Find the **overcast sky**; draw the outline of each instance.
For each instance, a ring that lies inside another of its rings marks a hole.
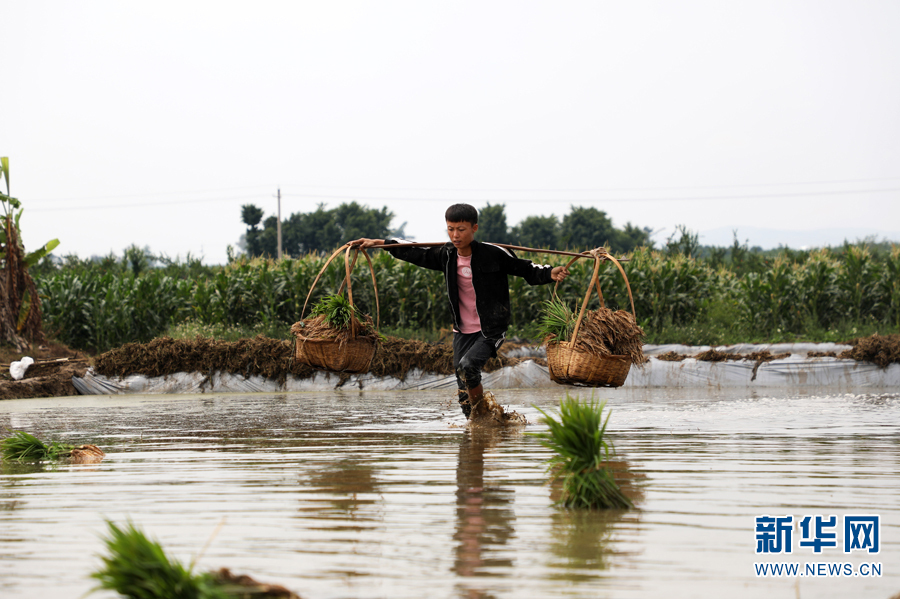
[[[621,226],[627,222],[653,228],[661,240],[681,223],[712,241],[716,230],[871,231],[900,235],[900,2],[859,0],[659,2],[488,2],[340,2],[113,1],[43,2],[0,0],[0,155],[10,157],[12,195],[24,201],[23,234],[27,248],[59,237],[58,254],[119,254],[132,243],[170,256],[201,255],[206,263],[221,263],[244,231],[239,207],[252,202],[274,215],[280,186],[282,215],[355,200],[373,207],[389,206],[409,235],[425,242],[444,238],[443,210],[450,202],[505,203],[510,226],[531,214],[566,214],[571,205],[596,206]],[[782,242],[793,246],[800,237],[785,232]]]

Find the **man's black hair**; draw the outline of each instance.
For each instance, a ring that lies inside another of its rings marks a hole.
[[[474,225],[478,223],[478,212],[474,207],[468,204],[461,203],[450,206],[445,213],[445,220],[448,222],[468,222]]]

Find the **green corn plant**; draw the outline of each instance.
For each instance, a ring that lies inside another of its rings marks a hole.
[[[695,259],[679,254],[667,255],[647,249],[639,249],[632,253],[626,269],[634,296],[635,308],[640,324],[651,330],[658,329],[670,324],[681,325],[704,318],[702,307],[716,284],[716,272],[708,266]],[[628,306],[626,293],[622,282],[616,304],[621,308]]]
[[[839,320],[844,316],[842,307],[845,303],[845,295],[837,285],[837,279],[839,267],[838,261],[826,251],[820,250],[809,254],[805,261],[794,269],[796,276],[796,299],[798,306],[808,317],[811,324],[821,328],[826,328],[831,324]]]
[[[560,402],[559,421],[538,408],[543,417],[541,421],[549,426],[547,432],[534,434],[542,445],[553,451],[555,455],[550,458],[548,470],[554,478],[562,481],[562,495],[559,503],[565,507],[580,508],[631,508],[634,504],[622,492],[605,463],[614,452],[605,435],[610,414],[604,419],[601,415],[606,402],[596,403],[593,399],[587,403],[582,403],[568,395]]]
[[[786,332],[796,331],[802,320],[797,309],[798,303],[795,270],[796,266],[782,257],[777,257],[767,270],[757,273],[748,273],[739,282],[741,293],[741,317],[748,328],[766,336],[774,336],[779,339]]]
[[[882,296],[887,298],[883,320],[885,322],[896,330],[900,330],[900,245],[893,245],[889,254],[886,258],[882,275],[878,283],[879,291]]]
[[[844,248],[843,268],[838,278],[838,285],[848,297],[847,315],[855,321],[859,321],[878,311],[882,299],[877,292],[877,282],[880,277],[878,265],[874,261],[868,248],[863,245],[856,246],[848,245]]]
[[[900,296],[897,292],[900,249],[872,253],[862,245],[812,252],[786,251],[775,259],[759,257],[750,269],[748,260],[726,261],[714,269],[702,260],[642,248],[632,252],[624,266],[633,290],[637,320],[654,342],[709,342],[707,324],[714,322],[719,334],[740,335],[727,342],[754,340],[769,341],[836,328],[845,331],[856,325],[897,327],[900,322]],[[275,331],[298,320],[308,292],[326,257],[316,253],[278,262],[237,258],[226,266],[203,267],[197,263],[164,262],[164,266],[143,268],[137,277],[124,259],[111,255],[97,261],[65,257],[60,265],[42,272],[36,283],[48,332],[72,348],[103,351],[130,341],[146,341],[184,322],[230,329]],[[446,289],[441,272],[422,269],[379,250],[371,255],[376,272],[383,327],[435,333],[450,324]],[[528,285],[522,278],[510,277],[511,321],[517,330],[537,339],[539,321],[554,287]],[[621,273],[606,263],[598,275],[607,308],[631,310]],[[572,275],[558,285],[558,297],[571,305],[583,298],[593,265],[588,258],[571,265]],[[354,302],[363,313],[375,315],[375,296],[367,266],[358,264],[351,274]],[[327,270],[317,284],[309,301],[313,304],[338,291],[346,272],[341,264]],[[567,263],[564,256],[525,255],[553,267]],[[600,302],[594,293],[587,308],[596,309]]]

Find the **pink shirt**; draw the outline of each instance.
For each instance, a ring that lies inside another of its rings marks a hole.
[[[458,255],[457,264],[457,277],[459,300],[459,305],[461,320],[459,332],[466,334],[478,332],[481,330],[481,323],[476,308],[476,296],[472,281],[471,256],[464,256]]]

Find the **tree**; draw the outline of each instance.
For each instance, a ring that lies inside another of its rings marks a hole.
[[[41,306],[39,295],[27,268],[33,265],[59,245],[58,239],[52,240],[37,250],[26,254],[22,243],[19,223],[23,211],[20,201],[10,195],[9,170],[9,162],[7,157],[0,157],[0,173],[5,180],[7,193],[0,192],[0,203],[3,207],[3,227],[0,233],[0,321],[0,336],[7,342],[12,344],[18,351],[25,352],[29,350],[30,344],[26,338],[36,341],[43,341]]]
[[[385,207],[379,210],[366,208],[354,202],[341,204],[334,211],[334,218],[340,230],[341,238],[332,247],[361,237],[386,238],[390,229],[390,223],[394,215]]]
[[[641,228],[633,225],[629,221],[624,229],[618,230],[615,239],[613,250],[619,252],[630,252],[639,247],[652,247],[653,243],[651,239],[652,229],[645,227]]]
[[[295,213],[290,216],[286,226],[289,231],[285,237],[285,225],[282,229],[285,242],[285,251],[290,255],[299,255],[312,252],[325,251],[339,247],[343,242],[341,229],[335,217],[333,210],[326,210],[323,204],[319,204],[314,212],[306,213]]]
[[[264,216],[264,213],[262,209],[252,204],[247,204],[242,206],[241,215],[242,220],[250,229],[256,229]]]
[[[690,231],[685,225],[681,224],[676,226],[675,231],[667,238],[665,249],[666,253],[671,255],[680,254],[685,256],[694,258],[698,257],[700,247],[699,240],[699,235]]]
[[[245,234],[245,248],[248,254],[253,256],[257,256],[263,254],[263,248],[261,243],[259,225],[264,215],[263,209],[251,204],[242,205],[241,212],[242,221],[247,225],[247,230]]]
[[[129,266],[133,274],[137,277],[155,264],[156,258],[146,245],[143,249],[134,244],[123,250],[123,264],[127,269]]]
[[[616,228],[605,212],[592,207],[580,207],[572,206],[569,214],[563,218],[560,236],[560,245],[566,248],[584,250],[604,246],[609,252],[620,253],[630,252],[638,247],[644,246],[653,247],[650,237],[652,230],[646,227],[642,228],[632,225],[629,221],[623,229]]]
[[[570,212],[563,219],[560,240],[562,246],[571,249],[585,250],[603,246],[614,250],[618,248],[610,248],[611,243],[616,242],[617,232],[614,228],[611,220],[604,212],[592,207],[580,207],[572,206]]]
[[[557,249],[559,244],[560,228],[560,222],[554,214],[549,216],[531,216],[527,217],[512,229],[511,236],[514,244],[528,247],[550,249]]]
[[[508,230],[505,212],[505,204],[492,205],[489,203],[479,211],[479,228],[475,235],[476,240],[498,243],[510,244],[510,235]]]
[[[311,252],[331,251],[348,241],[362,237],[383,238],[389,235],[391,221],[394,215],[385,207],[378,209],[367,208],[355,202],[349,202],[329,210],[321,203],[314,211],[307,213],[294,213],[282,222],[282,242],[284,252],[289,255],[299,255]],[[248,226],[245,236],[247,254],[253,256],[277,256],[277,217],[271,216],[262,221],[262,230],[257,227],[262,217],[262,210],[249,204],[242,211],[242,218]]]

